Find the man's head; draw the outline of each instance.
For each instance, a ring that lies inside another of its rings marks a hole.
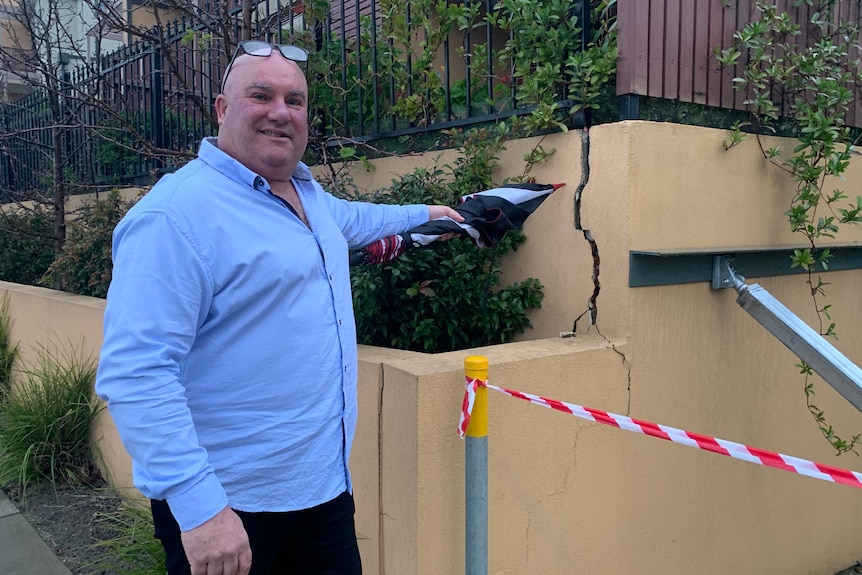
[[[307,59],[307,54],[297,47],[281,47],[254,41],[241,44],[226,73],[221,94],[216,98],[215,107],[219,125],[218,140],[219,148],[249,168],[271,181],[287,181],[304,153],[308,139],[308,87],[304,74],[295,60]]]

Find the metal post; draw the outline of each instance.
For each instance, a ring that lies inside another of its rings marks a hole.
[[[164,129],[164,94],[162,60],[162,56],[158,48],[154,47],[151,53],[150,113],[151,142],[157,148],[165,148]],[[151,169],[157,172],[163,167],[162,161],[157,158],[151,158]]]
[[[487,388],[479,387],[476,391],[474,403],[465,438],[466,502],[465,510],[466,516],[466,575],[487,575],[488,571],[488,482],[487,449],[488,411]],[[488,375],[488,358],[481,356],[468,356],[464,362],[466,378],[487,381]]]
[[[766,329],[809,366],[856,408],[862,412],[862,370],[761,286],[757,284],[746,284],[738,288],[737,303]]]
[[[746,284],[743,277],[735,273],[731,256],[714,256],[712,289],[734,288],[738,294],[737,303],[792,352],[808,365],[857,409],[862,411],[862,370],[761,286],[757,284]]]

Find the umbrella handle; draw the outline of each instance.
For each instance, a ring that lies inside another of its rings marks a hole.
[[[365,262],[366,258],[366,252],[364,248],[359,250],[353,250],[349,252],[349,266],[354,267],[359,265]]]

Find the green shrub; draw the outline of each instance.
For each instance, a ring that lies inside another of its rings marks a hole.
[[[391,262],[374,266],[362,266],[353,272],[352,282],[359,343],[432,353],[508,342],[531,325],[526,311],[539,307],[543,296],[541,283],[535,278],[499,289],[499,258],[525,240],[522,234],[510,232],[496,248],[478,249],[469,242],[453,240],[435,247],[417,249]]]
[[[507,342],[532,325],[526,312],[540,307],[543,296],[541,282],[532,278],[500,289],[500,259],[526,240],[523,234],[513,229],[495,247],[479,249],[469,241],[456,239],[413,250],[386,264],[358,266],[350,270],[359,343],[432,353]],[[374,196],[375,201],[400,204],[413,203],[456,205],[461,196],[494,187],[490,177],[496,165],[496,155],[505,140],[505,126],[450,134],[462,152],[453,167],[418,169],[396,181],[388,191]]]
[[[61,255],[53,262],[39,281],[40,285],[82,295],[105,298],[110,283],[112,266],[111,259],[112,231],[119,221],[133,203],[122,198],[117,190],[113,190],[104,198],[93,201],[83,206],[75,219],[68,224],[67,238]]]
[[[23,488],[32,483],[50,482],[56,484],[90,484],[99,482],[99,475],[92,461],[90,442],[91,425],[102,406],[92,394],[96,368],[93,360],[80,357],[78,350],[58,355],[42,348],[36,367],[21,370],[22,381],[0,406],[0,484],[15,483]]]
[[[46,214],[43,209],[38,208],[31,210],[9,210],[0,212],[0,280],[29,285],[35,285],[49,267],[54,258],[53,237],[53,227],[50,215]]]

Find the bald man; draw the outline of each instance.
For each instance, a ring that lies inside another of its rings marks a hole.
[[[357,350],[348,265],[348,251],[439,217],[464,218],[445,206],[387,206],[340,200],[324,191],[301,160],[308,141],[308,87],[303,68],[309,56],[301,48],[249,40],[238,45],[215,103],[219,137],[203,140],[197,158],[161,180],[125,216],[113,233],[113,277],[108,296],[96,389],[107,405],[133,464],[133,483],[151,501],[156,534],[164,545],[169,575],[361,574],[354,524],[354,507],[348,462],[356,423]]]

